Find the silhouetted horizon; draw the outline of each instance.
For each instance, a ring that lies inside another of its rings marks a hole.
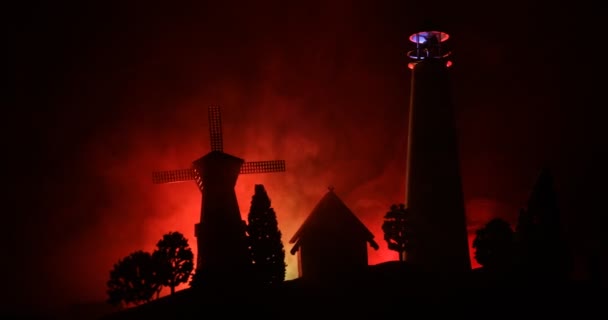
[[[178,231],[195,244],[194,226],[201,218],[201,192],[191,183],[162,186],[151,184],[150,172],[185,167],[208,152],[208,107],[220,106],[224,120],[222,134],[228,152],[246,160],[284,159],[289,166],[285,173],[239,176],[234,190],[242,221],[246,219],[254,185],[264,185],[270,197],[284,244],[296,232],[330,184],[377,241],[380,249],[367,248],[368,265],[381,266],[400,257],[381,241],[383,217],[391,204],[405,203],[408,116],[411,85],[406,53],[412,48],[408,39],[424,21],[433,20],[449,34],[454,63],[450,69],[470,262],[477,268],[472,245],[478,230],[497,217],[506,221],[514,230],[543,168],[551,169],[562,225],[572,255],[574,280],[584,282],[592,278],[606,285],[606,240],[602,185],[607,177],[601,101],[601,53],[595,50],[600,19],[592,19],[600,10],[581,2],[565,5],[539,1],[515,1],[493,9],[446,1],[427,3],[388,0],[365,3],[311,1],[302,4],[201,2],[187,5],[56,3],[16,6],[8,11],[10,94],[5,123],[8,201],[5,212],[8,237],[5,244],[7,287],[2,294],[0,311],[43,313],[47,310],[93,308],[104,299],[108,274],[118,259],[138,250],[152,252],[157,241],[169,231]],[[286,253],[285,280],[298,278],[297,256]]]

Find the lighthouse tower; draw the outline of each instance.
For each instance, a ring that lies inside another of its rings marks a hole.
[[[470,263],[463,194],[462,190],[457,139],[454,120],[454,112],[451,99],[449,77],[449,68],[452,64],[446,42],[449,38],[448,33],[437,31],[421,31],[410,36],[409,40],[415,44],[415,48],[407,53],[410,60],[408,65],[412,73],[411,81],[407,169],[406,182],[407,188],[406,201],[410,215],[410,246],[407,252],[407,261],[424,271],[454,273],[470,271]]]

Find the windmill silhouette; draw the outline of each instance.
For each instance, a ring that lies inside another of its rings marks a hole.
[[[202,194],[200,222],[195,225],[195,233],[198,250],[196,271],[206,282],[215,281],[226,282],[232,280],[239,281],[246,277],[251,264],[246,241],[245,222],[242,220],[234,188],[239,174],[245,174],[275,172],[285,171],[285,160],[279,160],[246,162],[242,159],[223,152],[223,141],[220,108],[213,106],[208,109],[211,152],[192,162],[192,168],[153,172],[152,179],[154,184],[169,183],[194,180]]]

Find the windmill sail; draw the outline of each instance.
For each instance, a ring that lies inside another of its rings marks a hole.
[[[245,162],[242,166],[240,172],[242,174],[260,173],[275,172],[281,172],[285,171],[285,160],[271,160],[269,161],[263,161]]]
[[[196,179],[196,174],[195,170],[191,169],[176,169],[178,170],[159,171],[153,172],[152,176],[152,180],[154,184],[170,183],[175,182],[188,181]]]
[[[208,115],[210,135],[211,150],[216,151],[223,152],[223,139],[222,130],[221,115],[219,107],[215,106],[211,106],[208,110]]]

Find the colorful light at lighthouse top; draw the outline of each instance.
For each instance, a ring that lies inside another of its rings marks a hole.
[[[413,61],[408,64],[409,69],[414,69],[415,64],[425,61],[432,60],[440,60],[445,61],[447,67],[451,66],[453,61],[449,60],[451,53],[447,48],[445,42],[450,38],[447,33],[439,31],[422,31],[412,34],[409,38],[410,41],[416,44],[416,48],[407,53],[408,57],[413,60]]]

